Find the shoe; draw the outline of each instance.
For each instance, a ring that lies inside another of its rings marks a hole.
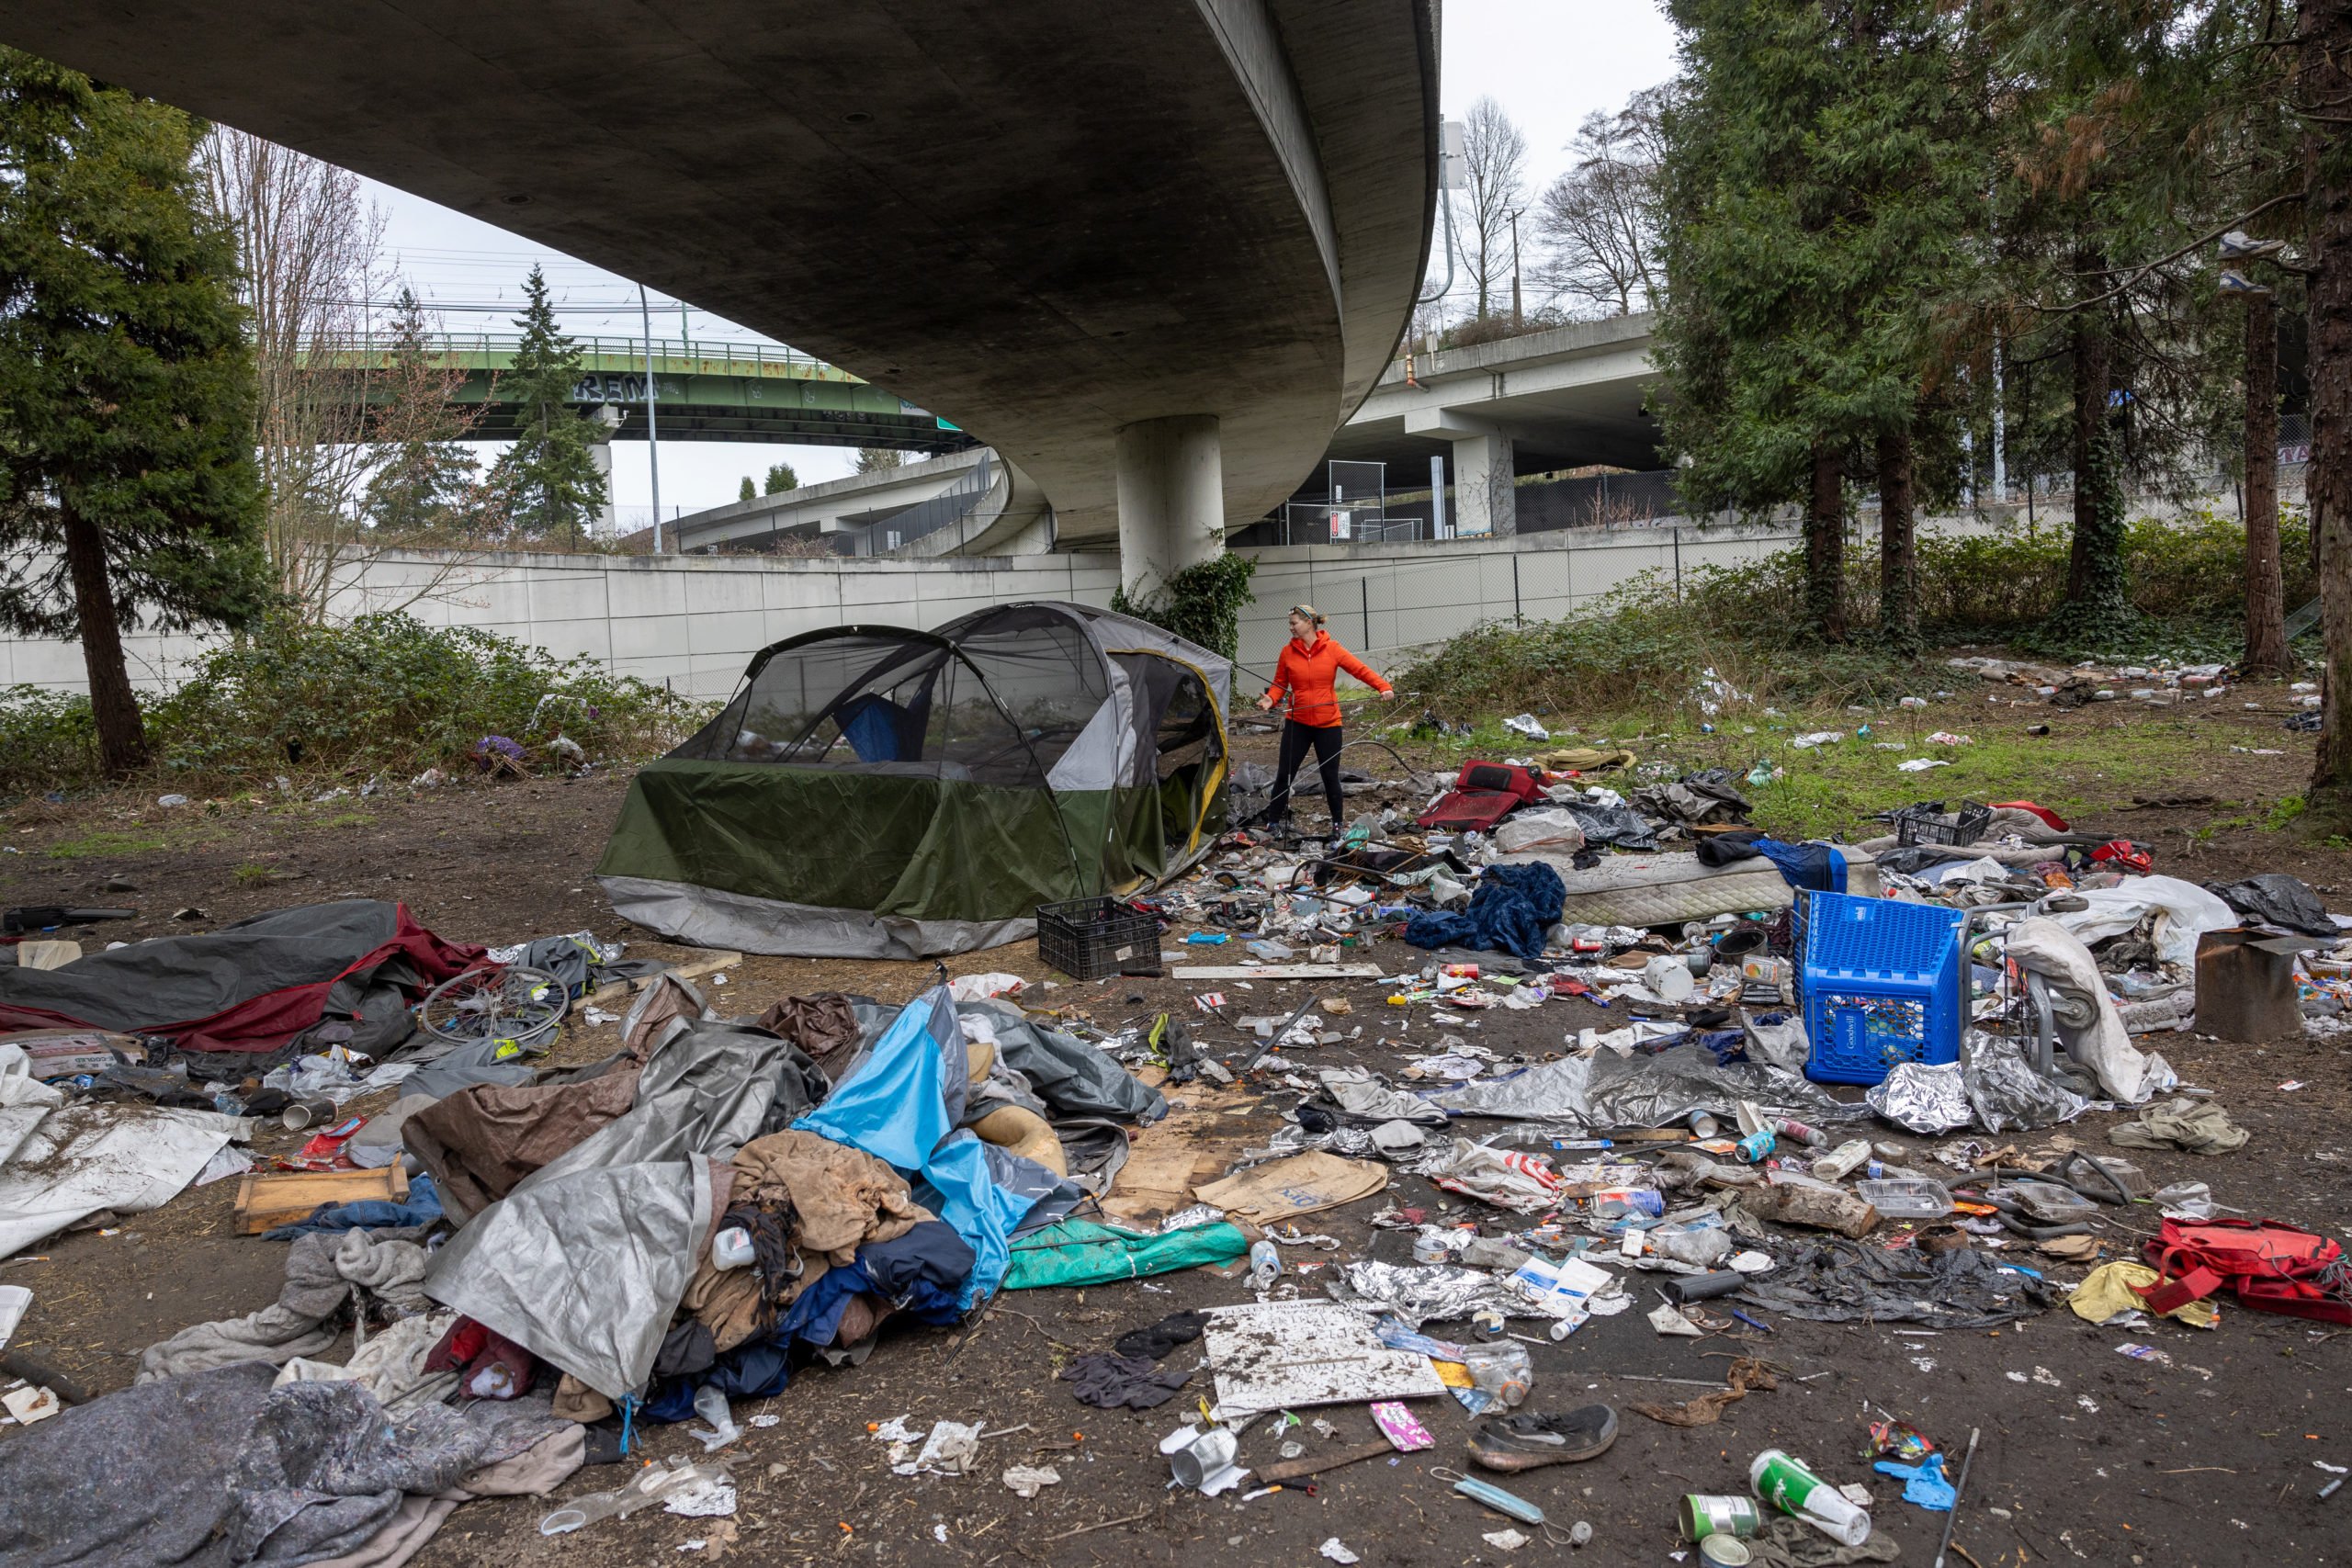
[[[1518,1472],[1555,1463],[1584,1461],[1599,1457],[1613,1444],[1618,1427],[1616,1413],[1607,1405],[1592,1404],[1561,1414],[1488,1416],[1475,1420],[1468,1444],[1471,1455],[1481,1467],[1502,1472]]]

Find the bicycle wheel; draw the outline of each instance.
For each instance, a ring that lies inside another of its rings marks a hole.
[[[541,1051],[552,1043],[570,1004],[564,982],[546,972],[519,965],[471,969],[435,987],[419,1007],[419,1026],[435,1038],[456,1044],[469,1044],[488,1041],[509,1043],[523,1051]]]

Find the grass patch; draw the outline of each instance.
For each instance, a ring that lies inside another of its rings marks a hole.
[[[170,840],[163,837],[116,829],[99,829],[51,845],[45,852],[51,858],[69,859],[139,855],[170,848]]]
[[[328,828],[347,827],[362,827],[374,825],[376,818],[371,813],[360,811],[344,813],[326,818],[322,825]]]
[[[232,874],[233,882],[242,885],[254,885],[269,881],[275,874],[275,868],[251,862],[241,864],[234,869]]]

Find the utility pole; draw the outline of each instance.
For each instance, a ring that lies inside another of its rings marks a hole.
[[[1512,315],[1514,330],[1520,330],[1523,327],[1518,222],[1524,209],[1510,210],[1510,215],[1513,265],[1512,278]]]
[[[644,286],[639,284],[641,321],[645,337],[645,389],[649,433],[649,457],[653,515],[652,553],[658,556],[662,548],[662,532],[658,469],[658,433],[655,406],[656,397],[653,346],[650,333],[650,305]]]

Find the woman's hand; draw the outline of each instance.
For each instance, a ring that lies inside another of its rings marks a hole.
[[[1276,706],[1276,699],[1270,694],[1261,698],[1257,705],[1261,711],[1271,711]]]
[[[1378,694],[1383,702],[1392,702],[1396,699],[1396,694],[1393,687]]]

